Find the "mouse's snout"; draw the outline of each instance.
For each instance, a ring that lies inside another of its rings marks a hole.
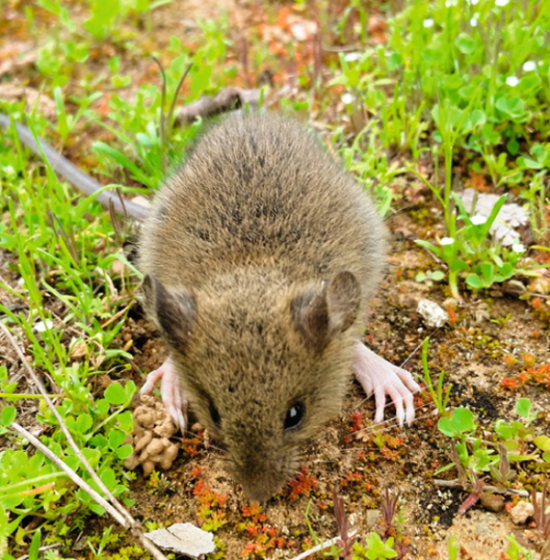
[[[249,462],[241,466],[234,465],[232,469],[232,473],[235,478],[241,485],[248,499],[259,502],[264,502],[268,500],[275,494],[279,492],[292,476],[293,469],[289,469],[289,461],[284,457],[277,457],[267,461],[262,460]]]

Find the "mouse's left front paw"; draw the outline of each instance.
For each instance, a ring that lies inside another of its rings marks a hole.
[[[187,423],[186,419],[187,401],[185,394],[179,380],[178,374],[171,359],[167,358],[159,368],[148,374],[147,379],[144,385],[140,390],[140,394],[148,394],[152,392],[156,384],[161,380],[161,395],[164,406],[178,428],[184,433]]]
[[[396,408],[396,414],[400,427],[406,421],[409,425],[414,420],[415,414],[413,394],[421,390],[409,372],[388,362],[373,352],[360,342],[358,342],[354,358],[353,367],[356,377],[363,387],[368,396],[374,394],[376,406],[375,422],[381,422],[384,417],[386,394],[390,397]]]

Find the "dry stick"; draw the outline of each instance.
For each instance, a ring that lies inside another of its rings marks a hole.
[[[458,479],[452,480],[450,481],[446,480],[434,479],[435,486],[443,487],[447,487],[453,489],[458,489],[466,491],[470,490],[469,488],[465,488],[464,484]],[[484,488],[500,494],[504,493],[508,495],[517,495],[523,497],[529,497],[529,492],[522,490],[509,489],[501,490],[495,486],[485,485]]]
[[[333,544],[336,544],[340,537],[340,536],[328,540],[306,551],[291,559],[292,560],[302,560],[318,552],[327,548]],[[347,536],[350,538],[356,535],[357,531],[353,531]]]
[[[4,332],[9,341],[18,354],[21,361],[46,401],[48,406],[55,416],[59,424],[69,443],[74,450],[77,456],[95,482],[108,498],[113,505],[126,520],[131,524],[135,523],[132,517],[111,493],[84,456],[74,440],[59,413],[49,397],[41,381],[30,366],[14,338],[2,321],[0,321],[0,327]]]
[[[129,525],[128,521],[108,502],[98,493],[91,487],[55,454],[37,438],[20,425],[14,422],[10,427],[28,440],[33,445],[38,449],[64,472],[71,480],[85,491],[121,525],[127,529]]]
[[[131,533],[140,540],[141,544],[158,560],[167,560],[160,550],[144,535],[136,521],[126,512],[129,520],[124,517],[108,502],[77,474],[46,446],[37,438],[17,423],[12,423],[10,427],[24,437],[64,472],[70,479],[87,493],[96,503],[102,507],[125,529],[130,529]]]

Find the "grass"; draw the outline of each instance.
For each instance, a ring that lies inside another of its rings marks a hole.
[[[45,118],[41,101],[30,107],[0,99],[0,110],[21,122],[25,116],[33,133],[46,137],[85,169],[126,193],[148,195],[161,186],[203,125],[200,121],[186,128],[175,123],[174,101],[188,103],[232,85],[248,88],[266,67],[275,73],[274,91],[264,90],[265,102],[298,118],[314,120],[330,149],[374,197],[383,217],[406,211],[417,224],[418,244],[428,250],[421,276],[431,293],[466,302],[502,289],[505,280],[536,278],[536,298],[526,291],[524,308],[534,310],[544,332],[550,323],[549,286],[541,272],[550,263],[548,172],[550,168],[549,3],[532,0],[405,0],[398,11],[392,3],[370,11],[356,1],[255,5],[256,26],[222,13],[217,19],[198,18],[183,40],[180,27],[157,30],[160,20],[175,19],[172,3],[162,0],[65,1],[41,0],[32,5],[13,4],[11,18],[0,19],[0,33],[4,38],[42,39],[32,49],[38,58],[25,79],[52,100],[55,117]],[[48,380],[48,390],[74,439],[108,488],[128,506],[133,503],[132,474],[120,462],[130,453],[123,440],[132,429],[131,400],[141,380],[136,363],[144,348],[129,328],[139,317],[139,274],[124,250],[135,238],[134,228],[113,220],[94,200],[81,197],[19,143],[13,127],[0,134],[0,239],[5,262],[0,279],[2,320],[23,349],[32,367]],[[41,440],[86,480],[91,480],[65,439],[57,420],[29,383],[19,378],[10,348],[0,372],[2,415],[0,465],[0,545],[9,543],[4,559],[25,553],[36,559],[40,544],[57,544],[68,554],[79,531],[98,521],[103,511],[46,457],[30,448],[11,428],[12,424],[34,416]],[[463,472],[466,493],[491,483],[506,495],[515,483],[518,489],[541,488],[550,463],[550,445],[533,416],[537,395],[548,391],[545,364],[512,364],[510,377],[502,380],[503,391],[534,390],[529,399],[515,398],[518,421],[504,416],[485,427],[468,407],[452,406],[451,387],[443,392],[443,373],[436,388],[429,382],[429,391],[441,414],[435,472]],[[272,533],[264,514],[245,511],[236,521],[214,498],[218,495],[203,482],[197,493],[200,517],[217,536],[222,558],[231,529],[250,540],[242,549],[251,557],[263,557],[277,547],[289,554],[309,545],[305,534]],[[505,247],[489,233],[499,207],[512,199],[529,209],[532,240]],[[88,551],[92,558],[138,558],[144,551],[110,530],[89,534]],[[394,532],[357,543],[355,558],[382,558],[406,549],[404,522]],[[497,206],[485,220],[466,210],[457,194],[464,185],[501,196]],[[402,457],[399,444],[380,433],[371,441],[388,459]],[[207,455],[199,439],[187,439],[186,461]],[[508,554],[511,559],[532,554],[511,538]],[[307,520],[322,526],[323,505]],[[421,360],[429,381],[429,359],[426,344]],[[24,73],[16,71],[2,79],[19,83]],[[523,465],[515,479],[509,474],[514,463]],[[448,557],[456,557],[456,543],[449,542]],[[316,489],[316,501],[331,500]],[[547,522],[544,512],[538,512],[539,524]],[[453,450],[453,462],[448,462],[449,445]]]

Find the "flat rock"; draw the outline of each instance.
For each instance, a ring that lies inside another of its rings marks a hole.
[[[193,558],[197,558],[214,552],[216,548],[214,541],[214,535],[199,528],[190,523],[178,523],[172,525],[165,529],[151,531],[144,534],[148,538],[160,548],[188,556]]]
[[[421,299],[418,304],[418,312],[423,318],[427,326],[438,328],[443,326],[449,319],[448,313],[436,303],[427,299]]]

